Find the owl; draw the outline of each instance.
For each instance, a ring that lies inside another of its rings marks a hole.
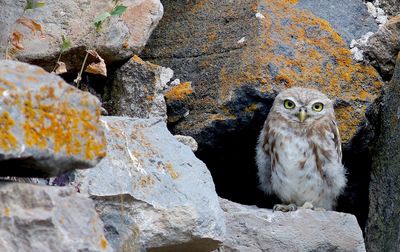
[[[273,210],[290,211],[296,210],[298,206],[304,206],[320,208],[331,210],[335,207],[337,197],[341,194],[346,184],[345,168],[342,164],[342,153],[339,132],[335,119],[333,103],[327,96],[316,90],[296,87],[285,90],[278,94],[268,115],[259,137],[256,149],[256,161],[258,169],[258,177],[260,184],[260,189],[267,194],[275,194],[284,204],[275,205]]]

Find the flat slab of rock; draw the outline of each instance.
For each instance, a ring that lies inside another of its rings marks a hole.
[[[81,91],[66,83],[58,76],[48,73],[41,68],[24,63],[13,61],[1,60],[0,66],[0,176],[43,177],[55,176],[68,170],[94,167],[105,155],[106,144],[103,129],[100,123],[100,103],[97,98],[86,92]]]
[[[289,213],[277,212],[267,209],[261,209],[254,206],[245,206],[224,199],[220,199],[221,205],[225,213],[227,229],[227,237],[219,251],[225,252],[232,251],[248,252],[267,251],[365,251],[362,232],[354,215],[330,211],[317,211],[301,209],[297,211]]]
[[[219,204],[212,178],[204,163],[197,159],[189,147],[177,141],[173,135],[168,131],[163,118],[139,119],[119,117],[102,117],[105,127],[108,144],[107,157],[98,164],[95,169],[76,171],[74,185],[78,187],[82,193],[87,193],[95,200],[96,208],[105,224],[106,236],[115,250],[133,251],[137,248],[143,248],[152,251],[184,251],[188,248],[198,251],[210,251],[217,248],[224,234],[225,228],[223,214]]]
[[[113,16],[104,23],[100,31],[96,31],[95,20],[101,13],[112,11],[113,1],[105,0],[67,0],[63,1],[53,0],[45,1],[45,6],[24,12],[25,1],[4,0],[0,4],[0,22],[2,29],[0,33],[0,58],[4,58],[5,49],[9,35],[15,31],[20,32],[23,36],[22,44],[25,49],[17,51],[15,57],[20,60],[42,66],[49,70],[53,68],[60,51],[62,34],[71,41],[72,46],[71,50],[65,53],[61,59],[67,65],[67,69],[77,69],[82,62],[85,49],[97,49],[98,53],[105,59],[106,63],[127,59],[135,53],[139,53],[145,45],[151,33],[163,15],[163,6],[159,0],[131,0],[117,1],[121,4],[128,7],[121,17]],[[22,15],[41,25],[43,32],[42,37],[38,31],[34,36],[30,30],[19,24],[14,24]]]
[[[0,207],[1,211],[0,220],[0,250],[5,252],[12,251],[36,251],[51,252],[74,251],[113,251],[105,238],[103,228],[103,224],[96,212],[92,200],[77,194],[73,189],[56,187],[42,186],[19,183],[6,183],[2,182],[0,185]]]

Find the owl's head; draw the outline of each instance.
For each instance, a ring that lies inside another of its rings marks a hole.
[[[328,115],[330,116],[334,115],[333,102],[324,94],[318,91],[313,89],[309,89],[305,88],[296,87],[287,89],[279,93],[274,102],[271,111],[272,112],[278,113],[286,119],[290,121],[295,122],[307,124],[319,119],[323,117]]]

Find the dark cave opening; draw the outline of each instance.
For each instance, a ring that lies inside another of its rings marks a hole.
[[[274,204],[280,203],[279,199],[273,196],[266,196],[262,191],[258,189],[257,170],[255,162],[255,148],[258,136],[273,100],[268,100],[258,104],[262,109],[255,111],[252,116],[229,122],[217,122],[204,133],[208,136],[201,136],[200,139],[212,139],[212,141],[206,142],[199,141],[199,150],[195,153],[198,158],[205,162],[211,173],[216,187],[217,194],[221,197],[239,203],[247,205],[254,205],[264,208],[272,208]],[[371,156],[368,149],[368,130],[360,130],[358,134],[353,138],[352,142],[344,146],[343,151],[343,162],[347,170],[348,183],[344,193],[339,198],[336,210],[342,212],[350,213],[355,215],[363,232],[365,227],[368,214],[368,189],[370,177],[371,163]]]

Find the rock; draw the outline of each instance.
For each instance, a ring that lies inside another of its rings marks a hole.
[[[400,15],[392,18],[374,34],[370,36],[366,44],[361,46],[368,63],[374,65],[385,78],[390,80],[395,64],[397,54],[400,50]]]
[[[105,238],[103,230],[103,224],[96,212],[92,200],[77,194],[71,189],[55,187],[33,185],[29,184],[7,183],[0,183],[0,209],[2,209],[2,214],[0,218],[0,251],[41,251],[45,252],[72,251],[113,251]]]
[[[9,35],[15,31],[21,32],[24,37],[22,41],[24,49],[17,52],[15,56],[19,60],[39,65],[50,71],[55,65],[60,49],[62,35],[71,40],[72,48],[62,56],[61,60],[67,64],[67,69],[79,69],[84,57],[86,49],[95,49],[105,59],[106,63],[127,59],[135,53],[140,52],[145,45],[152,31],[157,25],[163,14],[163,7],[159,0],[127,0],[118,2],[128,7],[121,17],[114,16],[105,21],[101,30],[97,32],[93,22],[100,14],[112,10],[113,2],[108,0],[69,0],[65,1],[49,0],[45,2],[45,6],[24,12],[25,1],[19,1],[5,0],[0,3],[0,22],[2,29],[0,33],[0,58],[3,58]],[[32,34],[31,30],[19,24],[15,25],[16,20],[22,16],[31,19],[40,24],[44,32],[43,36]]]
[[[105,224],[106,236],[113,248],[118,251],[133,251],[138,248],[146,249],[150,251],[185,251],[189,248],[193,251],[210,251],[217,248],[224,234],[225,229],[223,213],[220,207],[211,176],[204,163],[196,158],[190,148],[178,142],[168,130],[162,118],[143,119],[118,117],[102,117],[107,133],[108,146],[107,157],[94,169],[82,171],[76,171],[74,184],[83,193],[88,193],[95,201],[97,210]]]
[[[103,129],[100,123],[100,103],[97,98],[86,92],[81,91],[69,85],[56,75],[47,73],[41,68],[23,63],[13,61],[1,60],[0,65],[0,123],[1,127],[0,146],[0,176],[44,177],[55,176],[69,170],[93,167],[105,156],[106,144]]]
[[[365,251],[364,243],[362,233],[356,219],[353,215],[330,211],[317,211],[302,209],[289,213],[277,212],[267,209],[263,209],[252,206],[241,205],[224,199],[220,199],[221,205],[225,213],[227,229],[226,239],[219,251],[223,252],[234,251],[247,251],[251,252],[262,251]]]
[[[399,214],[400,204],[400,138],[399,134],[400,130],[400,53],[397,58],[397,62],[391,82],[386,86],[381,105],[380,116],[377,127],[378,134],[371,150],[373,160],[372,164],[371,179],[369,187],[369,203],[370,201],[368,221],[366,229],[366,246],[369,251],[397,251],[399,247],[400,227],[400,218]]]
[[[378,26],[375,22],[373,16],[370,15],[368,11],[371,6],[365,5],[362,0],[339,0],[335,1],[325,0],[316,1],[310,0],[298,0],[297,3],[298,8],[311,11],[315,15],[320,18],[327,20],[334,30],[349,44],[352,39],[357,39],[368,32],[374,32],[378,30]]]
[[[400,15],[400,0],[379,0],[380,4],[380,7],[384,9],[388,14],[393,16],[398,15]]]
[[[197,151],[198,147],[198,145],[196,141],[193,137],[180,135],[174,135],[174,136],[178,141],[187,146],[191,148],[190,149],[194,152]]]
[[[112,79],[111,85],[107,86],[103,100],[104,102],[104,106],[111,115],[145,118],[154,117],[162,117],[167,118],[166,113],[167,111],[163,93],[167,84],[173,76],[173,72],[171,69],[162,67],[142,60],[137,56],[135,56],[116,71]]]
[[[196,96],[194,100],[189,102],[190,114],[174,126],[174,133],[194,136],[200,145],[207,140],[200,139],[206,128],[212,128],[214,123],[225,123],[230,125],[234,122],[244,123],[257,112],[262,111],[264,117],[267,110],[266,101],[273,99],[277,91],[290,86],[304,86],[317,88],[326,93],[337,101],[337,115],[344,142],[348,142],[355,134],[360,123],[363,119],[366,107],[374,100],[382,85],[377,73],[373,68],[352,62],[351,53],[342,39],[332,28],[328,22],[315,16],[309,12],[288,1],[262,1],[246,0],[240,4],[213,0],[204,3],[165,1],[165,17],[154,32],[152,37],[142,56],[151,59],[158,64],[170,66],[182,81],[190,80]],[[266,18],[261,19],[256,17],[257,12]],[[245,36],[246,42],[236,43]]]

